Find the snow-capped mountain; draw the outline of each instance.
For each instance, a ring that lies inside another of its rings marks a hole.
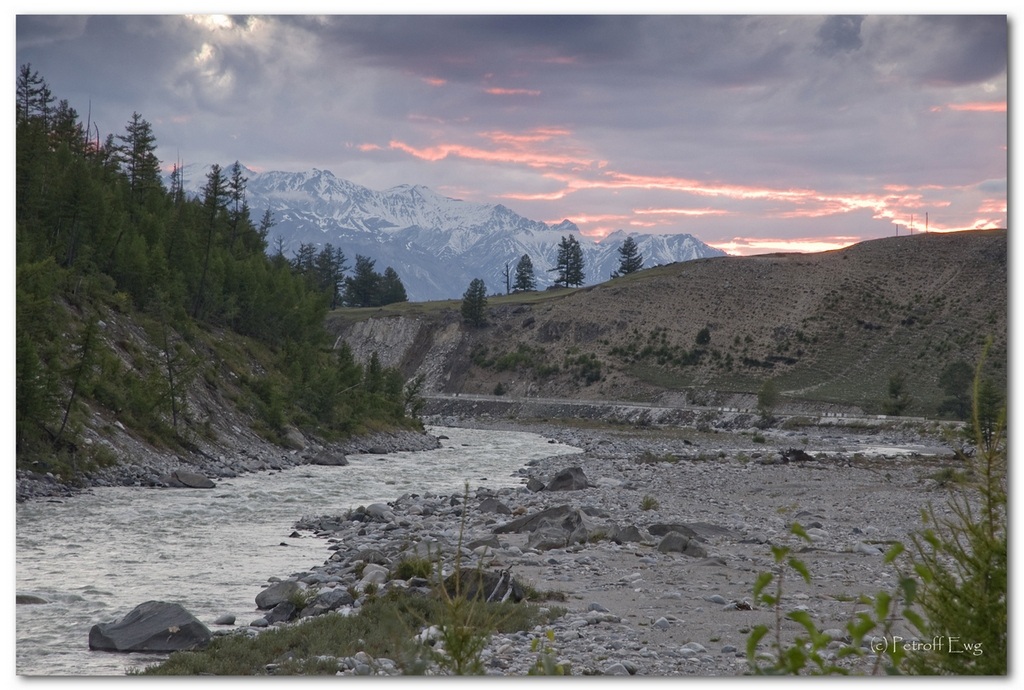
[[[302,243],[340,247],[352,265],[357,254],[374,259],[378,272],[390,265],[400,276],[411,301],[460,298],[473,278],[483,278],[490,293],[505,292],[505,266],[514,274],[515,265],[524,254],[530,256],[540,290],[554,283],[558,244],[564,236],[573,235],[579,242],[584,254],[586,285],[606,281],[619,264],[618,248],[627,235],[621,229],[598,242],[580,234],[578,227],[568,220],[552,225],[524,218],[504,206],[475,203],[445,197],[423,186],[402,185],[379,192],[334,176],[330,171],[316,169],[304,172],[243,172],[247,179],[246,198],[256,221],[269,209],[275,222],[267,241],[272,250],[281,242],[287,254],[295,251]],[[725,254],[688,235],[632,234],[647,267]],[[191,193],[200,193],[209,168],[191,167],[184,170],[184,187]]]

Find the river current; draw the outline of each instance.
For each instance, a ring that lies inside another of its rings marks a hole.
[[[224,614],[235,614],[238,626],[259,618],[254,598],[270,577],[282,577],[323,564],[330,554],[326,541],[312,536],[291,537],[294,524],[303,516],[338,515],[359,505],[392,500],[406,493],[462,493],[467,481],[471,488],[517,486],[523,481],[516,471],[532,460],[580,451],[532,433],[431,427],[430,433],[447,436],[439,450],[349,457],[350,464],[342,467],[303,466],[278,472],[252,474],[218,481],[217,489],[175,489],[101,488],[57,502],[37,501],[18,504],[16,523],[16,593],[38,596],[48,603],[16,606],[16,673],[23,676],[117,676],[159,661],[164,655],[121,654],[88,650],[88,633],[93,624],[119,620],[141,602],[157,600],[179,603],[213,630],[213,620]]]

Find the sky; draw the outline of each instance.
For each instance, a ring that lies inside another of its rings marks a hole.
[[[163,166],[239,162],[255,171],[323,169],[374,190],[415,183],[466,201],[503,204],[525,217],[550,223],[571,220],[587,235],[600,238],[613,231],[690,234],[732,254],[829,250],[867,239],[917,232],[1006,227],[1008,191],[1008,24],[1006,12],[975,15],[665,14],[539,14],[222,15],[29,15],[20,9],[15,32],[17,67],[27,63],[104,136],[121,133],[134,111],[152,124]]]

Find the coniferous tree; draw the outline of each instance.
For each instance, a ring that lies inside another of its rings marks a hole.
[[[50,91],[45,82],[38,72],[31,69],[31,64],[27,63],[19,69],[17,84],[17,118],[20,123],[35,118],[43,117],[48,107],[46,100]]]
[[[96,352],[99,345],[98,328],[98,318],[94,314],[85,323],[76,348],[75,361],[67,373],[71,385],[68,399],[65,405],[61,423],[56,436],[55,445],[59,445],[65,432],[76,402],[81,391],[92,377],[96,359]]]
[[[233,248],[243,228],[250,225],[249,209],[245,193],[246,186],[248,179],[242,175],[242,167],[239,162],[235,161],[231,168],[230,175],[226,181],[229,210],[230,235],[228,241],[228,246]]]
[[[317,289],[328,296],[331,309],[337,308],[341,300],[341,296],[344,285],[344,273],[348,269],[346,257],[340,248],[335,248],[329,242],[316,256],[314,264],[315,268]]]
[[[573,235],[562,236],[558,249],[556,268],[558,275],[556,283],[568,287],[577,287],[583,284],[585,277],[583,262],[582,247]]]
[[[953,415],[957,418],[963,420],[967,418],[971,411],[972,393],[971,387],[974,379],[974,372],[968,363],[961,360],[945,367],[939,376],[939,385],[948,397],[939,405],[939,414],[947,413]]]
[[[304,278],[311,287],[318,287],[316,259],[317,255],[315,245],[311,243],[300,243],[299,249],[295,253],[294,257],[290,261],[293,271]]]
[[[533,263],[529,256],[524,254],[517,263],[515,271],[515,280],[513,284],[513,291],[531,291],[536,290],[536,280]]]
[[[486,309],[487,305],[486,286],[482,279],[474,278],[471,282],[463,296],[461,308],[461,313],[464,321],[469,324],[475,327],[480,327],[486,324]]]
[[[618,249],[620,260],[619,268],[612,273],[611,277],[615,278],[639,271],[643,266],[643,258],[633,237],[627,237],[623,243]]]
[[[206,293],[206,287],[218,219],[226,201],[226,183],[219,165],[213,164],[207,176],[207,182],[203,190],[203,208],[205,219],[205,249],[202,270],[197,289],[194,296],[192,311],[193,318],[197,318],[205,303],[209,302]]]
[[[288,424],[312,425],[325,434],[357,433],[382,423],[401,422],[404,414],[401,373],[381,366],[367,381],[376,392],[365,391],[363,371],[355,362],[334,369],[325,346],[324,313],[344,269],[344,253],[328,248],[314,259],[314,286],[295,274],[284,255],[268,256],[266,242],[274,218],[268,211],[257,228],[248,214],[243,170],[237,162],[228,175],[215,165],[198,199],[185,196],[180,162],[175,167],[169,192],[161,183],[152,127],[136,112],[122,136],[108,135],[102,144],[65,99],[56,104],[44,80],[27,65],[19,69],[16,93],[16,412],[17,466],[71,478],[106,458],[81,440],[85,408],[118,417],[132,433],[141,433],[151,443],[173,447],[186,442],[186,397],[202,360],[199,347],[212,347],[218,360],[221,339],[196,326],[213,326],[261,341],[261,376],[239,378],[242,404],[252,404],[263,430],[278,434]],[[147,331],[152,347],[134,348],[126,360],[122,343],[103,335],[112,308],[128,324],[145,312],[137,332]],[[221,366],[203,375],[219,378]]]
[[[344,300],[347,306],[354,307],[362,307],[379,306],[381,275],[374,270],[375,261],[365,256],[357,254],[352,276],[347,277],[345,283],[345,296]]]
[[[886,415],[901,416],[910,404],[912,399],[907,387],[907,377],[904,371],[898,371],[888,378],[887,389],[888,397],[883,403],[883,410]]]
[[[51,139],[54,147],[66,146],[73,155],[84,155],[86,148],[86,134],[79,120],[77,111],[71,107],[66,99],[61,99],[54,112],[51,133]]]
[[[385,270],[380,281],[380,304],[385,305],[400,302],[408,301],[407,293],[401,280],[398,274],[392,267],[388,266]]]
[[[160,164],[155,154],[156,140],[150,123],[144,119],[138,112],[134,112],[131,119],[127,125],[125,134],[116,137],[120,143],[116,150],[117,159],[129,182],[129,198],[134,205],[142,205],[152,191],[163,188],[160,178]]]

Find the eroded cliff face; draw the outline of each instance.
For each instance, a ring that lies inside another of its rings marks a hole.
[[[459,372],[465,372],[468,363],[469,337],[455,312],[436,316],[389,316],[372,318],[343,325],[336,330],[336,346],[342,341],[347,342],[357,360],[366,363],[375,351],[382,365],[399,368],[409,379],[422,375],[426,391],[444,391],[452,389],[453,378],[459,378]]]

